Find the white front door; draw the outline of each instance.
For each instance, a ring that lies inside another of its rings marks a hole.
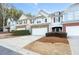
[[[32,28],[32,35],[45,35],[47,32],[47,27],[43,28]]]
[[[67,35],[70,36],[79,36],[79,26],[67,26],[66,29]]]

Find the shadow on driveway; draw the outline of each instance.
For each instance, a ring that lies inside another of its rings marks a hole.
[[[0,46],[0,55],[21,55],[21,54],[9,49],[2,46]]]

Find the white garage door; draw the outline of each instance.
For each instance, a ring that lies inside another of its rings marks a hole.
[[[45,35],[46,32],[47,34],[47,28],[32,28],[32,35]]]
[[[70,36],[79,36],[79,26],[67,26],[66,29],[67,35]]]

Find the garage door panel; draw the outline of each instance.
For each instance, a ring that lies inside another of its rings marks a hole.
[[[67,35],[70,36],[79,36],[79,26],[67,26],[66,29]]]
[[[46,32],[47,34],[47,28],[32,28],[32,35],[45,35]]]

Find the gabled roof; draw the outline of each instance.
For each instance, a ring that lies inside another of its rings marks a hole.
[[[27,19],[27,16],[24,14],[22,14],[20,18],[19,19],[19,20],[26,19]]]
[[[35,17],[36,18],[44,18],[49,16],[49,15],[46,11],[42,10],[40,10]]]
[[[47,15],[50,15],[45,11],[44,10],[41,10],[39,11],[39,14],[42,14],[42,15],[46,14]],[[43,13],[45,13],[43,14]]]

